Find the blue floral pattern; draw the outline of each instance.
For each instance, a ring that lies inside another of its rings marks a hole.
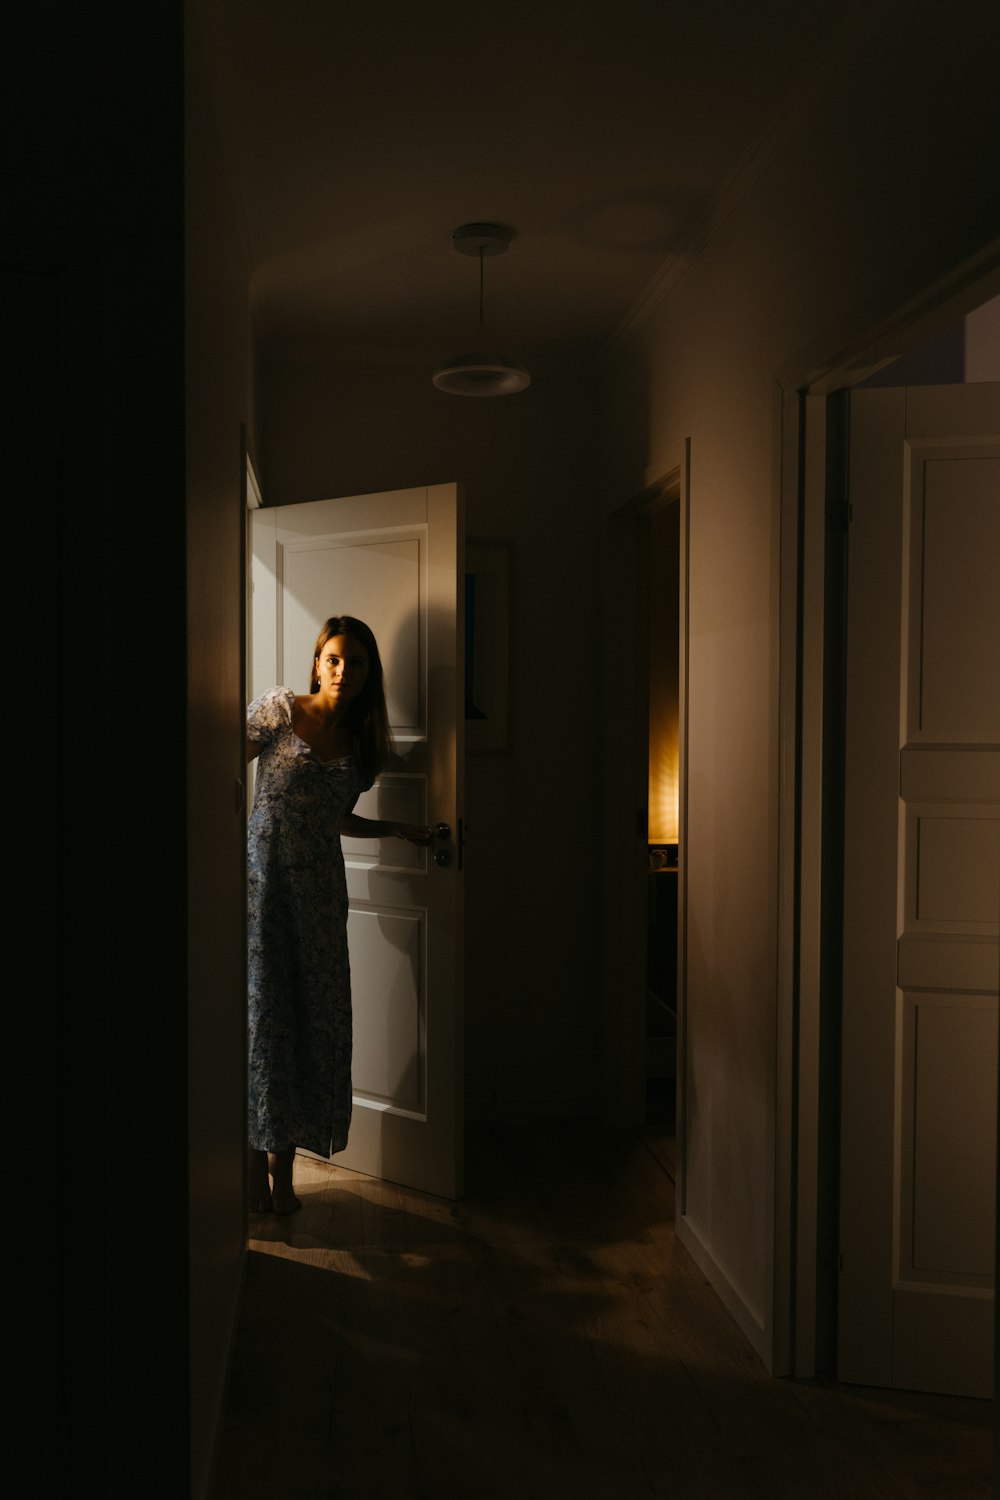
[[[352,1011],[347,936],[347,888],[340,829],[362,786],[354,757],[323,762],[293,730],[294,692],[275,686],[251,703],[247,712],[247,737],[262,747],[256,762],[255,795],[248,828],[248,1018],[249,1064],[248,1141],[251,1148],[273,1152],[298,1146],[325,1157],[346,1147],[351,1116]]]

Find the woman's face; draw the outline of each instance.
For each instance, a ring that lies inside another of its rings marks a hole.
[[[354,637],[339,635],[329,638],[321,649],[316,663],[319,691],[342,705],[356,698],[363,688],[368,676],[369,662],[368,654],[363,644]]]

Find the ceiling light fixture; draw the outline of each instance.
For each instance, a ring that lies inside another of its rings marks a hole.
[[[477,331],[468,349],[441,364],[432,377],[434,387],[451,394],[482,397],[512,394],[524,389],[531,383],[528,371],[521,365],[505,358],[487,346],[484,340],[484,257],[502,254],[507,250],[513,237],[513,231],[500,225],[484,223],[463,225],[453,233],[453,242],[456,250],[465,255],[478,256],[480,276],[479,319]]]

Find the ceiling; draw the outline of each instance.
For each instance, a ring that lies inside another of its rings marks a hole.
[[[237,181],[252,262],[255,324],[263,352],[286,357],[432,363],[469,345],[479,317],[480,260],[456,253],[451,234],[466,221],[498,221],[516,234],[508,252],[483,261],[485,327],[491,342],[527,364],[590,361],[599,355],[665,262],[683,254],[709,220],[720,197],[795,90],[804,87],[852,15],[845,0],[704,0],[684,4],[647,0],[508,0],[496,7],[446,0],[193,0]]]

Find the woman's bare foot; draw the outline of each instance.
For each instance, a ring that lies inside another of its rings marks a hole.
[[[292,1213],[301,1207],[301,1202],[293,1190],[292,1177],[295,1147],[271,1154],[269,1161],[272,1182],[271,1195],[272,1210],[275,1214],[284,1215]]]
[[[268,1177],[268,1158],[266,1152],[250,1148],[249,1153],[248,1196],[250,1213],[268,1214],[273,1211],[272,1193]]]

